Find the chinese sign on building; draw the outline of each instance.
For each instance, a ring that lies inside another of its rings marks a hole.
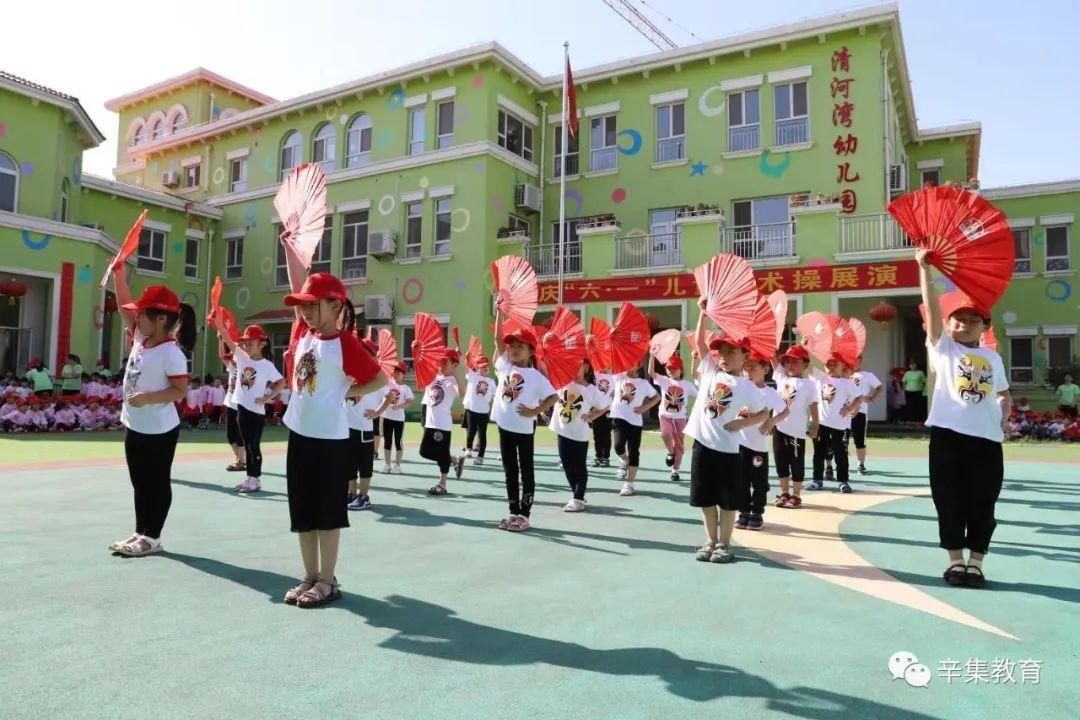
[[[857,191],[852,185],[861,179],[854,160],[859,147],[859,140],[854,130],[854,117],[856,106],[851,100],[851,93],[856,79],[850,76],[852,56],[848,47],[844,46],[832,53],[831,61],[832,79],[829,86],[830,96],[833,108],[832,115],[832,123],[838,134],[833,144],[834,151],[837,158],[837,168],[836,181],[841,193],[842,212],[853,215],[857,210],[858,204]]]

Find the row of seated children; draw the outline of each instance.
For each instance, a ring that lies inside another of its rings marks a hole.
[[[1031,438],[1037,440],[1047,440],[1080,441],[1080,418],[1070,418],[1064,411],[1050,412],[1025,411],[1014,409],[1010,415],[1007,425],[1009,439]]]
[[[227,379],[215,378],[208,382],[192,377],[185,399],[176,403],[177,409],[184,423],[191,429],[205,429],[213,427],[223,427],[226,419],[224,408]],[[278,425],[287,407],[289,391],[285,390],[272,406],[267,407],[266,423],[270,425]]]
[[[120,402],[115,400],[100,402],[96,400],[83,401],[76,397],[59,401],[37,397],[25,398],[16,393],[8,393],[0,406],[0,432],[11,433],[86,431],[120,429]]]
[[[87,402],[94,400],[101,403],[111,400],[122,401],[123,397],[122,385],[116,377],[109,379],[95,373],[85,377],[80,394],[73,397],[81,397]],[[29,380],[16,378],[13,376],[0,379],[0,397],[5,397],[12,394],[25,398],[37,396]],[[52,394],[59,395],[61,391],[57,388]]]

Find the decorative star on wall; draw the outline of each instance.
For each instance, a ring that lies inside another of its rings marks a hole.
[[[691,170],[690,175],[691,177],[698,176],[704,176],[705,172],[709,165],[700,161],[691,164]]]

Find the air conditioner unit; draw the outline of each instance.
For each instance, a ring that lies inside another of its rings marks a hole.
[[[521,183],[516,186],[516,208],[526,208],[536,212],[540,211],[542,200],[541,191],[539,187],[525,183]]]
[[[906,167],[902,164],[892,164],[889,169],[889,188],[891,192],[901,192],[906,191],[907,187],[906,178]]]
[[[393,232],[388,230],[369,232],[368,241],[368,254],[375,257],[384,256],[393,256],[396,251],[396,247],[395,236]]]
[[[178,171],[167,171],[161,174],[161,185],[165,187],[174,188],[179,186],[180,179]]]
[[[392,319],[392,305],[389,297],[385,295],[367,295],[364,300],[364,313],[366,322],[387,321]]]

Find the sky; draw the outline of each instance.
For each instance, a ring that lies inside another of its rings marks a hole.
[[[184,0],[180,2],[55,0],[6,4],[0,15],[5,32],[0,47],[0,69],[76,96],[108,139],[84,158],[85,169],[109,177],[116,154],[117,116],[104,108],[104,101],[200,65],[281,100],[483,41],[496,40],[543,75],[559,73],[563,41],[570,41],[573,66],[582,68],[651,52],[654,47],[599,0],[411,0],[398,6],[384,0]],[[1073,89],[1080,66],[1080,3],[1073,0],[900,0],[901,21],[919,124],[929,126],[976,120],[983,124],[980,179],[985,187],[1080,177],[1080,144],[1077,140],[1080,94]],[[633,0],[634,4],[682,46],[868,5],[844,0]]]

